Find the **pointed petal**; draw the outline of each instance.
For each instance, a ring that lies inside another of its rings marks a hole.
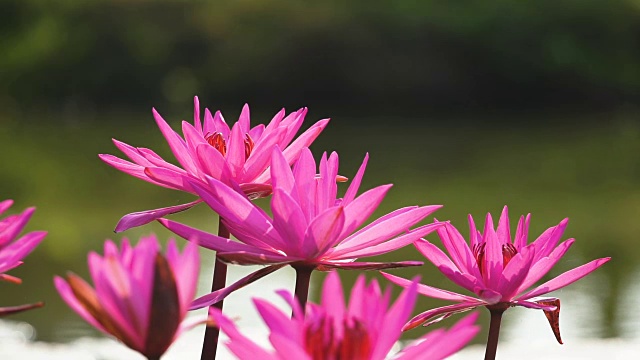
[[[288,263],[304,259],[299,257],[276,254],[266,251],[261,252],[255,251],[238,251],[234,252],[217,253],[218,258],[222,261],[228,263],[240,265],[259,265],[282,264]]]
[[[344,198],[341,204],[344,208],[347,222],[341,235],[341,238],[345,238],[361,226],[363,222],[373,214],[392,186],[391,183],[387,185],[382,185],[367,191],[353,201],[345,201]]]
[[[18,313],[37,308],[44,306],[44,302],[40,302],[32,304],[27,304],[15,306],[5,307],[0,307],[0,317],[2,317]]]
[[[348,247],[339,251],[331,252],[327,255],[334,259],[344,259],[366,257],[378,255],[386,253],[403,247],[413,243],[419,239],[438,229],[441,225],[441,223],[434,223],[416,228],[404,234],[384,242],[383,243],[355,251],[349,251]]]
[[[498,239],[502,245],[503,244],[511,243],[511,237],[509,221],[508,212],[508,208],[505,204],[498,223],[497,234]]]
[[[469,296],[468,296],[437,288],[422,284],[418,284],[417,289],[418,293],[428,297],[445,300],[460,302],[472,302],[479,300]],[[399,286],[406,288],[411,285],[412,282],[406,279],[390,274],[383,272],[380,273],[390,281]]]
[[[343,203],[345,206],[355,199],[365,172],[369,157],[367,152],[363,161],[356,174],[353,178],[343,198]]]
[[[153,115],[156,122],[167,142],[173,154],[183,168],[190,173],[197,173],[197,170],[190,156],[186,143],[166,122],[155,109],[152,109]]]
[[[416,316],[407,322],[403,328],[403,332],[409,330],[421,325],[428,326],[445,319],[457,313],[465,312],[485,304],[478,300],[477,302],[466,302],[437,308],[426,311]]]
[[[575,241],[574,239],[568,239],[568,240],[560,244],[550,255],[535,262],[528,272],[527,276],[514,294],[517,294],[527,289],[543,277],[564,255]]]
[[[316,263],[318,264],[317,270],[322,271],[327,271],[333,269],[356,270],[378,270],[392,268],[396,268],[414,266],[420,266],[424,264],[422,262],[414,261],[388,262],[340,262],[320,261]]]
[[[189,241],[196,241],[198,245],[215,251],[224,252],[236,252],[243,251],[257,253],[267,252],[269,251],[259,246],[263,244],[246,244],[234,241],[233,240],[202,231],[174,221],[162,218],[157,221],[171,231],[183,238]]]
[[[233,284],[222,289],[203,296],[194,300],[189,309],[193,310],[209,306],[219,302],[222,300],[234,291],[254,282],[271,273],[285,266],[287,264],[276,264],[263,268],[244,277]]]
[[[580,279],[594,271],[601,266],[608,262],[612,258],[609,257],[605,258],[597,259],[588,263],[568,271],[543,284],[532,290],[518,297],[517,300],[525,300],[545,294],[566,286]]]
[[[353,251],[376,245],[397,235],[405,231],[441,207],[440,205],[419,207],[390,218],[378,223],[373,226],[364,228],[343,241],[341,248],[348,248]]]
[[[201,200],[196,200],[196,201],[184,204],[162,208],[131,213],[124,216],[120,219],[114,230],[116,233],[125,231],[131,228],[143,225],[151,222],[167,215],[187,210],[203,201]]]

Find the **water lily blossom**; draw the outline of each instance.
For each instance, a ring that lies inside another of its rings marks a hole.
[[[326,153],[322,156],[317,176],[316,163],[309,149],[304,149],[292,170],[284,153],[275,147],[270,168],[273,188],[273,194],[270,205],[273,215],[269,215],[242,195],[213,177],[207,177],[208,186],[192,181],[191,186],[206,203],[221,216],[222,222],[239,241],[233,241],[166,219],[158,220],[168,229],[188,240],[196,239],[201,246],[217,251],[217,257],[228,262],[246,265],[259,264],[279,266],[290,264],[300,273],[308,275],[315,269],[324,271],[335,268],[364,270],[417,265],[422,263],[411,261],[391,263],[355,262],[357,258],[383,254],[407,245],[440,227],[438,222],[408,230],[413,226],[438,209],[440,205],[428,206],[411,206],[399,209],[381,217],[358,230],[376,209],[392,185],[382,185],[356,196],[366,167],[367,156],[351,182],[343,198],[337,198],[336,176],[338,171],[338,154],[332,153],[328,158]],[[195,302],[193,307],[202,307],[214,303],[227,293],[223,292],[209,294]]]
[[[36,248],[39,243],[43,240],[47,233],[43,231],[36,231],[28,233],[18,238],[19,235],[22,231],[35,211],[35,207],[25,209],[22,213],[8,216],[0,220],[0,281],[5,281],[20,284],[21,279],[5,273],[23,264],[23,259]],[[43,302],[32,304],[28,304],[9,307],[0,307],[0,316],[3,316],[43,306]],[[7,211],[13,204],[13,200],[5,200],[0,202],[0,215]]]
[[[469,310],[483,305],[493,312],[502,312],[509,307],[518,306],[544,310],[549,319],[557,340],[561,343],[557,320],[559,309],[559,300],[555,298],[535,299],[540,296],[562,288],[589,274],[611,259],[609,258],[597,259],[568,271],[536,287],[529,289],[540,279],[561,259],[574,242],[574,238],[559,243],[569,220],[565,219],[557,225],[546,230],[533,243],[527,244],[530,215],[521,217],[513,239],[509,225],[508,210],[505,205],[496,230],[490,213],[487,215],[483,234],[477,231],[473,218],[469,215],[470,243],[468,243],[454,226],[447,222],[437,232],[449,256],[429,241],[421,240],[414,243],[417,249],[454,283],[472,292],[475,296],[465,295],[424,285],[418,285],[418,293],[429,297],[457,302],[457,304],[429,310],[418,315],[407,323],[405,330],[424,324],[436,322],[455,313]],[[387,279],[403,287],[411,287],[411,281],[389,274],[384,274]]]
[[[199,259],[197,245],[193,243],[188,244],[181,255],[173,240],[168,241],[166,253],[162,254],[156,236],[143,237],[134,248],[124,238],[120,250],[112,241],[106,241],[104,247],[104,257],[92,252],[88,257],[89,270],[94,284],[94,289],[77,275],[70,273],[64,278],[56,276],[54,280],[57,290],[66,303],[77,313],[94,327],[117,338],[127,346],[141,353],[149,359],[158,359],[182,332],[207,320],[205,319],[192,319],[184,321],[189,305],[195,294],[199,269]]]
[[[212,115],[208,109],[205,110],[204,122],[201,121],[199,102],[197,96],[194,100],[194,125],[183,120],[182,127],[183,137],[173,130],[154,108],[153,111],[155,120],[180,166],[169,163],[150,149],[134,147],[114,139],[115,146],[128,157],[130,161],[106,154],[98,155],[102,160],[114,168],[151,183],[168,188],[198,194],[187,179],[199,180],[201,185],[206,186],[206,177],[212,177],[229,185],[236,184],[250,199],[266,196],[271,193],[270,178],[268,168],[273,147],[277,145],[284,150],[284,155],[289,165],[295,161],[303,148],[309,146],[327,125],[328,119],[318,121],[292,142],[302,124],[308,109],[302,108],[288,115],[282,110],[275,115],[268,125],[259,125],[250,128],[250,114],[248,105],[244,106],[237,122],[230,128],[219,111]],[[202,200],[197,200],[190,203],[128,214],[123,217],[116,226],[116,233],[142,225],[169,214],[188,209]]]
[[[287,291],[278,292],[293,307],[293,317],[283,312],[265,300],[254,299],[255,306],[270,330],[269,339],[274,351],[264,349],[238,331],[235,325],[218,311],[212,311],[212,315],[229,339],[226,343],[231,352],[241,360],[282,360],[289,359],[312,360],[335,360],[340,359],[379,360],[386,359],[402,332],[402,327],[411,314],[417,295],[415,282],[404,291],[394,303],[390,304],[390,290],[382,292],[376,280],[366,284],[364,276],[360,275],[352,290],[348,305],[345,301],[339,277],[336,272],[331,272],[324,281],[321,304],[307,303],[306,314]],[[442,359],[455,353],[473,338],[480,329],[474,323],[478,316],[474,314],[465,318],[448,330],[436,330],[412,342],[392,358],[399,360],[431,360]]]

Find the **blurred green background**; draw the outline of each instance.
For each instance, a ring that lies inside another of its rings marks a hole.
[[[166,1],[77,1],[3,0],[0,7],[0,199],[16,199],[12,213],[34,204],[38,209],[28,228],[49,230],[48,238],[13,274],[24,279],[23,285],[0,284],[0,306],[44,299],[46,308],[11,318],[33,323],[41,340],[62,341],[93,333],[62,303],[53,289],[52,276],[70,270],[86,276],[86,252],[101,249],[104,238],[120,239],[111,230],[125,213],[191,201],[191,196],[156,187],[116,171],[98,160],[97,153],[118,154],[110,138],[152,149],[174,161],[149,111],[154,105],[177,130],[181,119],[191,120],[193,95],[199,95],[202,106],[222,110],[229,122],[235,121],[243,103],[251,104],[253,125],[266,122],[283,106],[292,111],[304,105],[310,108],[305,127],[324,116],[333,120],[312,148],[315,152],[339,150],[343,175],[352,176],[367,151],[372,155],[364,188],[390,182],[396,184],[376,215],[407,205],[445,204],[435,217],[452,220],[466,235],[466,214],[482,218],[487,211],[497,214],[506,203],[514,221],[521,214],[532,213],[531,239],[568,216],[571,220],[565,238],[576,237],[576,245],[551,273],[551,276],[600,256],[614,257],[594,278],[572,286],[594,300],[597,308],[580,311],[599,314],[600,322],[587,324],[598,337],[640,337],[640,324],[625,324],[626,310],[640,305],[630,290],[640,270],[640,120],[640,0],[440,1],[295,1],[291,0],[208,2]],[[202,206],[174,218],[214,231],[215,216]],[[455,290],[429,263],[422,268],[394,272],[406,276],[420,272],[427,283]],[[132,238],[154,231],[166,238],[169,234],[155,224],[125,233]],[[411,247],[384,259],[422,259]],[[423,309],[445,304],[422,298],[418,306]]]

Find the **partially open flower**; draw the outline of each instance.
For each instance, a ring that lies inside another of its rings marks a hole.
[[[261,124],[251,128],[249,106],[245,104],[237,122],[230,127],[219,111],[212,115],[206,108],[203,122],[201,119],[199,102],[197,96],[194,100],[194,124],[183,121],[182,126],[183,137],[174,131],[154,108],[153,112],[156,122],[178,162],[179,166],[167,162],[152,150],[145,148],[139,148],[114,140],[114,144],[132,161],[125,160],[112,155],[101,154],[100,158],[110,166],[150,183],[169,188],[197,194],[186,178],[198,182],[207,187],[206,177],[211,177],[231,186],[236,186],[251,199],[267,196],[271,193],[270,172],[268,171],[273,147],[277,145],[284,150],[284,155],[288,163],[292,164],[298,157],[302,149],[309,146],[328,124],[328,119],[318,121],[294,140],[295,136],[302,124],[307,113],[307,108],[302,108],[285,116],[285,109],[278,112],[266,126]],[[188,209],[202,200],[197,200],[190,203],[133,213],[124,216],[116,226],[116,232],[124,231],[130,228],[142,225],[169,214]]]
[[[143,237],[135,247],[130,246],[128,240],[124,238],[120,250],[111,240],[105,243],[103,257],[95,253],[90,253],[88,258],[89,268],[95,289],[75,274],[69,273],[65,279],[56,276],[54,280],[59,293],[69,306],[94,327],[117,338],[129,347],[141,353],[149,359],[158,359],[181,333],[203,321],[183,322],[189,305],[194,298],[199,268],[199,259],[196,243],[189,243],[181,255],[172,239],[168,242],[166,254],[162,254],[156,237],[152,235],[147,237]]]
[[[20,214],[12,215],[0,220],[0,281],[5,281],[20,284],[22,279],[4,273],[15,268],[23,263],[23,259],[43,240],[47,233],[43,231],[36,231],[28,233],[19,238],[17,238],[24,228],[35,210],[35,208],[28,208]],[[0,308],[0,316],[4,316],[31,309],[43,306],[43,303],[39,303]],[[5,200],[0,203],[0,215],[12,206],[13,200]]]
[[[215,309],[210,310],[220,328],[229,338],[227,346],[240,360],[282,360],[289,359],[312,360],[381,360],[387,358],[392,347],[400,337],[402,327],[412,312],[417,295],[415,282],[402,293],[394,303],[390,304],[390,290],[382,292],[376,280],[366,285],[364,276],[359,276],[346,305],[339,277],[336,272],[331,272],[324,282],[321,304],[307,303],[305,315],[297,302],[285,290],[279,293],[293,307],[293,318],[266,301],[258,299],[254,300],[257,309],[270,330],[269,340],[275,351],[265,350],[240,333],[232,322]],[[409,344],[392,359],[433,360],[442,359],[453,354],[462,348],[475,336],[479,329],[474,323],[477,317],[475,314],[465,318],[448,330],[436,330]]]
[[[420,240],[414,243],[418,250],[438,268],[451,281],[475,294],[475,297],[456,293],[420,284],[417,289],[420,294],[439,299],[454,301],[459,303],[426,311],[416,316],[406,325],[406,329],[412,328],[424,323],[433,323],[456,313],[466,311],[479,306],[485,306],[491,310],[504,310],[512,306],[521,306],[545,311],[558,342],[562,343],[558,327],[559,300],[555,298],[535,299],[537,297],[567,286],[592,272],[610,260],[610,258],[597,259],[568,271],[534,288],[528,290],[560,260],[574,242],[574,238],[559,243],[569,219],[562,220],[557,226],[549,228],[530,244],[527,243],[530,216],[520,218],[515,235],[511,237],[507,207],[505,205],[496,230],[490,213],[486,218],[484,233],[477,231],[473,218],[469,215],[470,242],[468,243],[454,226],[447,222],[437,231],[449,256],[433,244],[425,240]],[[391,281],[403,287],[411,286],[411,281],[388,274],[383,274]]]

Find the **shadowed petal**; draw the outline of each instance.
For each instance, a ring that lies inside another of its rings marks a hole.
[[[5,307],[0,307],[0,317],[4,317],[5,316],[14,314],[33,309],[42,307],[44,304],[43,302],[40,302],[32,304],[27,304],[15,306]]]
[[[424,263],[417,261],[386,262],[382,263],[374,262],[339,262],[319,261],[318,264],[317,270],[322,271],[327,271],[333,269],[358,270],[378,270],[390,268],[394,268],[414,266],[420,266]]]
[[[465,312],[473,309],[480,305],[484,305],[486,303],[479,301],[475,302],[467,302],[431,309],[416,316],[407,322],[402,330],[405,331],[409,330],[421,325],[428,326],[445,319],[457,313]]]
[[[234,291],[239,289],[262,278],[263,277],[285,266],[287,264],[276,264],[263,268],[244,277],[233,284],[222,289],[203,296],[193,301],[189,309],[190,310],[194,310],[212,305],[222,300]]]

